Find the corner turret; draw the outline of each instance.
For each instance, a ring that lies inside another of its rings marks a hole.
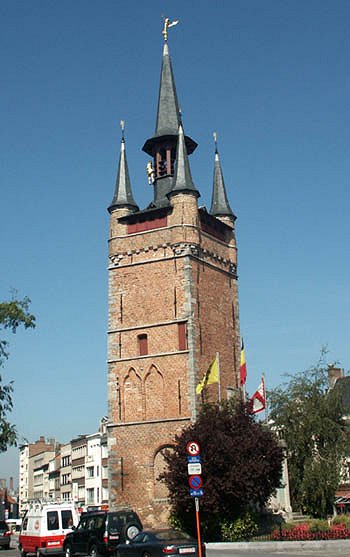
[[[213,180],[212,198],[210,212],[214,216],[223,220],[229,221],[233,224],[235,222],[236,218],[230,206],[227,196],[220,160],[217,145],[216,133],[214,131],[215,151],[215,158]]]
[[[131,189],[131,185],[127,161],[125,148],[124,125],[124,121],[121,122],[122,130],[122,137],[121,142],[119,162],[114,197],[108,209],[109,213],[118,208],[122,208],[127,209],[131,212],[138,211],[139,208],[134,200]]]

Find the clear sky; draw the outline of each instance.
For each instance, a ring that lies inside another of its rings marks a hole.
[[[107,253],[108,221],[107,207],[113,197],[120,140],[119,119],[126,120],[126,146],[134,197],[142,209],[152,200],[144,169],[149,159],[140,147],[154,132],[162,48],[162,14],[181,21],[169,34],[169,45],[185,130],[200,146],[190,158],[193,179],[201,194],[200,203],[210,207],[213,160],[212,132],[216,130],[229,201],[238,219],[240,322],[245,343],[250,395],[254,392],[264,371],[268,388],[282,382],[284,373],[305,369],[318,360],[321,346],[328,345],[328,361],[337,361],[347,370],[350,365],[349,325],[350,305],[349,275],[350,79],[350,2],[346,0],[196,0],[189,1],[81,0],[4,0],[0,1],[1,103],[0,138],[0,236],[1,240],[0,300],[9,299],[11,287],[30,297],[38,328],[18,333],[10,339],[10,358],[1,373],[5,382],[14,380],[14,410],[11,416],[21,436],[33,442],[42,434],[66,442],[78,434],[95,432],[100,418],[106,411]],[[17,451],[0,456],[0,478],[17,474]]]

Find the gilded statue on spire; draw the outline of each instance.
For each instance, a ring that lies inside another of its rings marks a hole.
[[[168,34],[168,28],[170,28],[178,24],[179,22],[179,20],[175,20],[171,22],[170,23],[170,19],[168,18],[163,17],[164,21],[164,26],[162,32],[164,39],[165,42],[167,42]]]

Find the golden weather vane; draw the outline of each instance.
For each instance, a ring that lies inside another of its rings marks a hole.
[[[120,125],[122,133],[122,139],[124,139],[125,122],[124,120],[120,120]]]
[[[175,20],[171,22],[169,18],[164,18],[166,17],[162,16],[164,21],[164,26],[162,32],[164,39],[165,43],[167,41],[168,37],[168,28],[170,28],[178,24],[179,22],[179,20]]]

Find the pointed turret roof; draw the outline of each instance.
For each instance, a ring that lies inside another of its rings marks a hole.
[[[182,124],[180,123],[179,127],[175,170],[172,188],[168,195],[168,197],[172,194],[182,192],[192,193],[199,197],[200,195],[193,182],[187,152]]]
[[[120,153],[117,177],[116,182],[115,193],[112,201],[110,206],[108,208],[109,213],[114,209],[120,207],[127,207],[134,211],[138,211],[138,206],[134,200],[131,189],[131,185],[127,161],[125,147],[125,143],[124,132],[121,141]]]
[[[166,135],[173,135],[177,134],[180,122],[179,106],[174,78],[168,45],[166,42],[163,48],[163,54],[161,72],[159,93],[155,137]]]
[[[212,199],[210,212],[212,215],[217,217],[222,216],[227,216],[231,217],[235,219],[236,218],[232,211],[227,197],[225,185],[220,161],[217,145],[216,138],[215,140],[215,159],[213,181]]]
[[[181,120],[179,106],[172,66],[169,51],[168,43],[165,41],[163,49],[162,63],[160,79],[156,127],[154,136],[146,141],[143,147],[144,151],[153,157],[155,146],[157,145],[159,138],[168,138],[177,137],[179,125]],[[191,154],[197,146],[197,143],[190,138],[186,136],[185,140],[188,154]]]

